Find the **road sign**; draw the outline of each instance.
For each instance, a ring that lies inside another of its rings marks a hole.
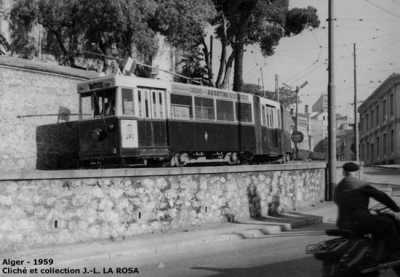
[[[295,143],[300,143],[304,140],[304,136],[302,132],[298,131],[294,131],[291,136],[292,141]]]

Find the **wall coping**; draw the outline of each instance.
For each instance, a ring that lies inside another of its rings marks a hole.
[[[116,177],[135,177],[158,176],[190,175],[195,174],[210,174],[233,173],[258,172],[265,171],[287,171],[313,169],[326,169],[326,163],[322,162],[311,162],[305,163],[278,164],[258,165],[223,166],[188,167],[174,168],[127,168],[107,169],[73,170],[45,171],[46,170],[25,171],[27,170],[14,171],[0,172],[0,181],[13,181],[36,180],[69,179],[109,178]]]
[[[85,80],[95,78],[99,76],[98,72],[87,70],[83,70],[55,64],[42,62],[34,60],[23,59],[21,58],[6,56],[0,56],[0,67],[37,73],[68,77],[72,79]]]

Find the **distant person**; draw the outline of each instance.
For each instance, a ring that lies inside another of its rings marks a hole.
[[[114,108],[112,102],[109,101],[105,103],[104,106],[104,111],[103,115],[114,115]]]
[[[337,186],[334,193],[334,200],[338,207],[338,213],[337,226],[342,229],[348,229],[360,234],[366,234],[370,233],[374,235],[376,239],[384,245],[385,255],[389,253],[400,253],[400,238],[394,221],[381,215],[374,215],[369,212],[369,199],[372,198],[396,212],[400,212],[400,207],[385,193],[354,177],[354,173],[360,169],[356,163],[350,162],[343,165],[343,173],[344,177]]]

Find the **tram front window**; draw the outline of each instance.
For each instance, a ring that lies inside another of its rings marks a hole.
[[[115,115],[115,89],[108,89],[106,90],[97,91],[89,93],[81,94],[81,110],[83,119],[87,119],[105,116],[110,116]]]

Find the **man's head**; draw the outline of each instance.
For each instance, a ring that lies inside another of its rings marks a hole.
[[[346,176],[350,176],[355,172],[356,172],[360,169],[359,165],[353,162],[348,162],[343,165],[343,175]]]

